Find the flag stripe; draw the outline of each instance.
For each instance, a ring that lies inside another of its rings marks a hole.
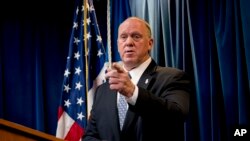
[[[74,123],[74,120],[65,112],[63,112],[63,113],[59,119],[58,121],[57,130],[56,136],[60,138],[64,139],[65,137],[68,133],[71,127]]]
[[[81,138],[84,133],[85,132],[83,128],[82,128],[76,123],[74,123],[71,127],[69,131],[68,132],[67,137],[66,135],[65,140],[77,140],[81,139]]]
[[[60,106],[58,110],[58,121],[61,116],[62,116],[63,112],[64,112],[62,107]]]

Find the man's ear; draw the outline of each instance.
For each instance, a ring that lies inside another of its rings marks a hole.
[[[155,41],[151,38],[150,37],[149,44],[149,53],[152,49],[153,47],[153,43]]]

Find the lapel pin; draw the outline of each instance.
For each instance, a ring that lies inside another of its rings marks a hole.
[[[146,79],[145,82],[146,85],[148,83],[148,79]]]

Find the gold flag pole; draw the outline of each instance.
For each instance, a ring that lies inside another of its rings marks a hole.
[[[87,6],[88,3],[87,0],[84,0],[84,21],[83,19],[84,23],[84,41],[85,57],[85,76],[86,74],[85,84],[86,90],[85,88],[86,94],[86,102],[88,103],[88,80],[89,80],[88,75],[89,75],[88,70],[89,72],[88,63],[88,47],[87,32],[87,18],[88,14],[87,16],[88,11]],[[86,109],[88,109],[88,104],[85,105],[87,105]],[[88,114],[87,117],[89,117]]]

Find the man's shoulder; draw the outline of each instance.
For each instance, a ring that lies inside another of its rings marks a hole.
[[[156,68],[156,72],[160,73],[175,74],[181,74],[186,73],[184,71],[178,68],[170,67],[157,66]]]

